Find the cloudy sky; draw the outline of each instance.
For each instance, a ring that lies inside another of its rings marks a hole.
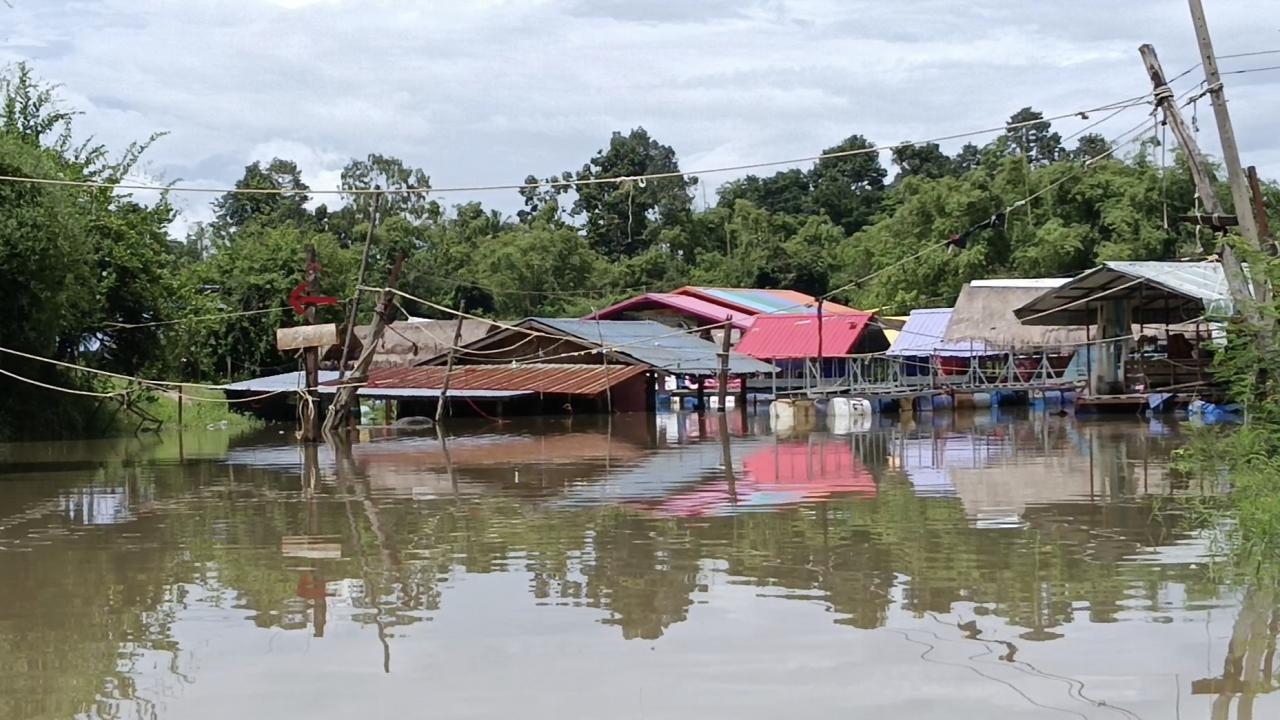
[[[579,167],[617,130],[641,125],[677,150],[686,170],[808,156],[856,132],[882,145],[992,127],[1026,104],[1053,116],[1130,97],[1150,90],[1136,48],[1145,41],[1155,45],[1171,77],[1197,62],[1195,39],[1185,0],[1074,0],[1068,3],[1015,0],[243,0],[7,0],[0,7],[0,62],[29,61],[41,78],[61,84],[67,102],[85,113],[78,127],[115,147],[158,130],[170,132],[147,156],[147,174],[192,185],[229,185],[251,160],[283,156],[298,162],[312,187],[334,187],[347,159],[377,151],[426,169],[436,187],[505,183]],[[1280,69],[1225,76],[1244,161],[1280,178]],[[1280,49],[1280,3],[1269,0],[1205,0],[1219,55]],[[446,204],[476,199],[512,212],[519,198],[508,192],[445,195]],[[1280,65],[1280,53],[1222,61],[1224,71]],[[1115,136],[1141,122],[1144,109],[1135,108],[1097,129]],[[207,195],[181,199],[187,222],[207,218]],[[1203,144],[1217,152],[1212,115],[1204,101],[1199,106]],[[1085,125],[1081,120],[1063,120],[1055,126],[1065,135]],[[1193,72],[1174,86],[1180,93],[1201,79]],[[711,190],[735,174],[705,175]]]

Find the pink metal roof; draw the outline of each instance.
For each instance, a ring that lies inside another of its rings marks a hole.
[[[659,309],[666,309],[701,319],[711,323],[723,322],[727,317],[731,319],[734,327],[743,330],[750,326],[754,314],[742,312],[696,297],[671,293],[646,293],[621,302],[588,315],[583,319],[617,319],[627,313]]]
[[[761,315],[756,317],[751,327],[744,334],[736,348],[736,352],[763,360],[815,358],[819,353],[818,330],[819,322],[815,315]],[[828,315],[824,312],[822,320],[822,354],[827,357],[850,354],[873,314],[864,312]]]
[[[536,393],[574,395],[596,395],[613,386],[647,371],[647,367],[639,365],[526,364],[522,365],[471,365],[453,367],[450,380],[450,389],[462,391],[520,391]],[[442,387],[446,368],[438,366],[424,367],[390,368],[372,371],[365,387],[380,390],[438,389]]]
[[[811,314],[816,312],[817,298],[797,291],[781,289],[733,288],[686,286],[675,290],[672,294],[697,298],[720,306],[738,310],[751,315],[772,314]],[[823,307],[824,314],[842,314],[857,313],[861,311],[828,300]]]

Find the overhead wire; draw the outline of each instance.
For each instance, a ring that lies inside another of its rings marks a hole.
[[[639,183],[645,181],[746,171],[876,153],[1007,131],[1017,128],[1117,109],[1145,104],[1153,93],[1149,92],[1106,104],[1022,122],[938,136],[926,139],[784,159],[692,170],[680,170],[634,175],[578,178],[565,180],[444,187],[394,188],[330,188],[301,191],[288,188],[272,188],[162,185],[157,183],[109,182],[0,175],[0,182],[8,182],[57,186],[121,190],[215,194],[300,195],[332,195],[355,196],[377,194],[418,195],[506,190],[520,190],[544,187],[557,188],[572,188],[585,185]]]

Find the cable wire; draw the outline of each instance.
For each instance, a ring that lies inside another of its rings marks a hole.
[[[0,181],[44,185],[102,189],[213,194],[300,195],[332,195],[355,196],[378,194],[414,195],[532,189],[543,187],[558,188],[572,188],[583,185],[618,184],[753,170],[882,152],[996,133],[1005,133],[1012,129],[1126,107],[1144,105],[1153,93],[1150,92],[1098,106],[1023,122],[939,136],[927,139],[792,158],[691,170],[681,170],[625,176],[591,177],[547,182],[496,184],[434,188],[331,188],[302,191],[285,188],[267,188],[199,186],[187,187],[149,183],[118,183],[0,175]]]

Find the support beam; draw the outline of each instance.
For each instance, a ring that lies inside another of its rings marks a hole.
[[[437,403],[435,415],[435,422],[438,426],[443,419],[456,352],[461,340],[465,318],[465,299],[459,301],[458,315],[452,342],[448,350],[445,373],[440,394]]]
[[[324,426],[327,432],[336,432],[346,415],[354,405],[359,387],[368,380],[368,371],[387,324],[394,295],[391,290],[397,286],[404,259],[403,254],[396,259],[388,279],[388,288],[381,292],[375,309],[370,331],[369,339],[354,367],[351,374],[339,388],[326,416]]]

